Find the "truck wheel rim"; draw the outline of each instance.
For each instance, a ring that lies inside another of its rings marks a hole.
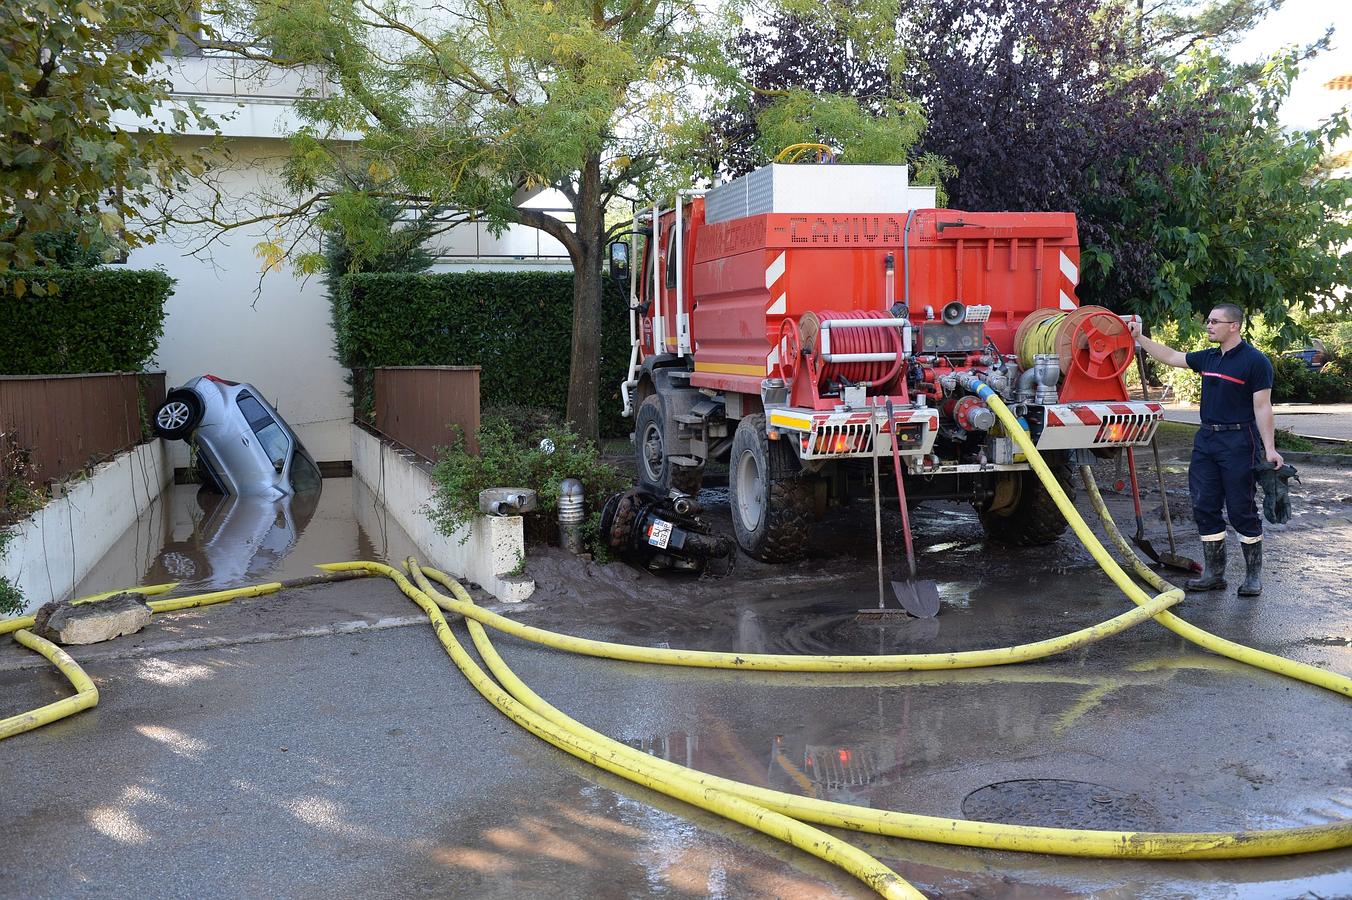
[[[750,450],[745,450],[738,461],[737,472],[736,508],[742,524],[747,531],[755,531],[764,517],[765,509],[765,493],[761,470],[754,453]]]
[[[188,421],[190,417],[190,411],[186,403],[179,401],[172,401],[161,408],[156,418],[157,424],[165,430],[172,430],[183,427]]]
[[[655,425],[649,424],[644,430],[641,447],[642,451],[642,458],[646,477],[651,481],[659,483],[663,460],[663,446],[661,430]]]

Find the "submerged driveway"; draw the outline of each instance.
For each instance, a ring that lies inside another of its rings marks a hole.
[[[390,582],[371,578],[158,617],[142,634],[74,652],[103,692],[97,709],[0,744],[0,881],[13,896],[279,896],[868,897],[851,877],[778,843],[585,766],[520,730],[477,696],[449,661],[415,608]],[[1019,666],[951,672],[829,676],[671,669],[568,656],[501,637],[496,645],[522,678],[563,711],[611,736],[668,759],[745,782],[862,805],[961,818],[1113,829],[1227,831],[1318,824],[1352,816],[1352,700],[1216,657],[1149,623],[1073,653]],[[945,607],[937,621],[856,622],[854,609],[874,603],[871,515],[837,516],[819,528],[815,558],[780,568],[745,561],[725,580],[660,579],[617,565],[597,566],[545,550],[530,559],[540,592],[507,615],[571,633],[641,644],[757,652],[898,653],[998,647],[1060,634],[1115,616],[1129,605],[1071,536],[1037,552],[987,546],[974,514],[944,505],[916,516],[922,570],[939,581]],[[1005,897],[1331,897],[1352,895],[1352,850],[1232,862],[1099,861],[967,849],[841,832],[932,896]],[[1342,470],[1303,466],[1293,522],[1269,534],[1268,588],[1256,602],[1221,593],[1192,596],[1175,612],[1215,634],[1334,671],[1352,675],[1351,493]],[[31,654],[0,646],[0,717],[67,694],[69,689]],[[1120,523],[1131,522],[1125,497],[1110,498]],[[1151,540],[1165,547],[1162,523],[1150,517]]]

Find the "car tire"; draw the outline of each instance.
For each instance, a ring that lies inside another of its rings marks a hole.
[[[153,430],[158,437],[167,440],[186,440],[201,421],[204,411],[204,406],[200,397],[191,389],[176,389],[168,393],[164,402],[158,408],[153,418]]]

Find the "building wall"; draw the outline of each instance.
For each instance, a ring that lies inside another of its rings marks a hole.
[[[135,268],[161,268],[178,281],[167,305],[164,331],[154,363],[166,370],[169,387],[206,373],[253,383],[268,397],[319,461],[351,460],[351,408],[341,368],[334,357],[330,309],[322,276],[300,279],[287,267],[266,273],[254,247],[277,234],[264,223],[214,237],[210,227],[173,228],[153,245],[132,251],[126,264]],[[292,103],[307,88],[306,74],[262,68],[252,63],[200,56],[165,61],[177,101],[194,100],[218,120],[229,158],[213,171],[214,188],[226,201],[220,217],[236,220],[257,214],[259,194],[281,195],[280,171],[287,151],[286,136],[301,125]],[[440,237],[433,251],[442,255],[433,271],[570,269],[563,246],[533,229],[514,227],[495,237],[483,226],[468,224]],[[201,132],[177,138],[185,151],[204,147],[214,136]],[[176,441],[169,446],[171,465],[187,465],[187,445]],[[538,209],[562,205],[562,198],[545,194],[526,200]],[[127,127],[149,124],[147,120],[122,116],[117,123]],[[204,187],[182,210],[191,211],[208,192]],[[323,84],[307,85],[322,93]]]
[[[262,265],[253,248],[270,235],[262,224],[221,237],[195,256],[186,254],[209,238],[205,232],[184,231],[167,235],[161,242],[132,252],[126,264],[135,268],[161,268],[178,281],[167,305],[164,333],[156,353],[156,365],[165,369],[170,387],[207,373],[255,384],[272,402],[318,460],[350,460],[350,402],[345,395],[342,369],[334,358],[330,311],[322,278],[297,279],[288,269],[261,275]],[[284,146],[280,141],[241,137],[230,140],[235,166],[220,173],[222,191],[242,197],[275,183]],[[175,466],[187,465],[187,448],[181,441],[171,444],[171,460]]]

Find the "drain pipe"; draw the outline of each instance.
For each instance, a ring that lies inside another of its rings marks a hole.
[[[576,555],[583,551],[582,532],[582,524],[584,520],[584,498],[583,485],[578,479],[568,478],[561,482],[559,488],[558,521],[560,532],[560,546]]]

